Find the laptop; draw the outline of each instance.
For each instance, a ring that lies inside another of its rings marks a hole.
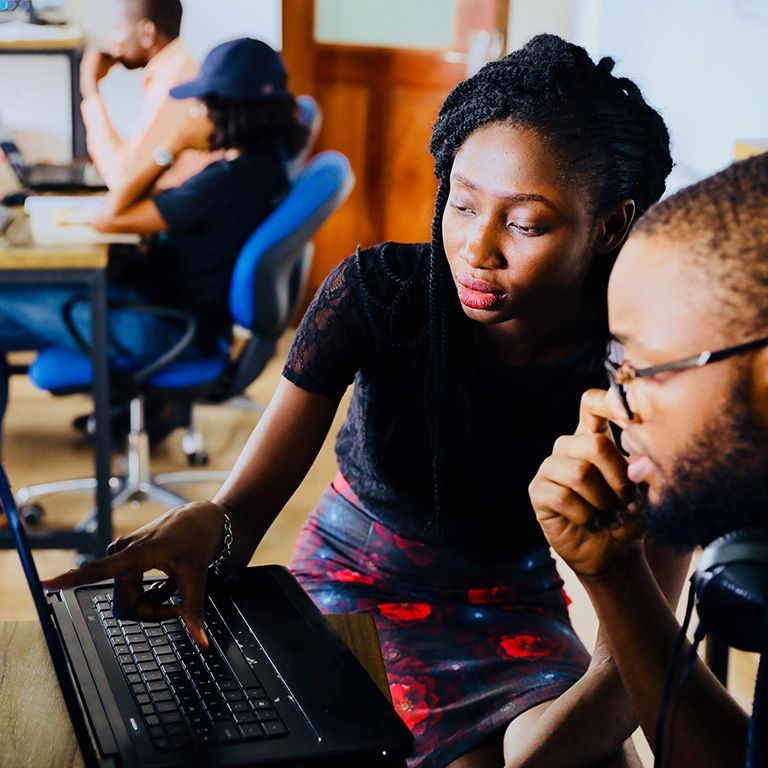
[[[200,651],[189,638],[181,621],[131,622],[114,617],[111,582],[46,593],[41,584],[4,470],[0,465],[0,498],[25,572],[64,700],[86,765],[133,768],[199,765],[212,766],[388,766],[411,752],[412,735],[374,683],[288,571],[275,565],[244,569],[242,577],[209,585],[204,626],[212,643],[208,651]]]
[[[78,164],[28,164],[5,125],[0,120],[0,148],[22,185],[32,191],[98,191],[107,189],[105,182],[92,163]]]

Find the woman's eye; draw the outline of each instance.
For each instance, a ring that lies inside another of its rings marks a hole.
[[[451,207],[460,213],[465,214],[470,214],[474,212],[470,205],[459,201],[454,202],[449,203]]]
[[[543,234],[549,230],[545,227],[536,226],[512,221],[508,223],[508,227],[509,227],[527,236],[538,236]]]

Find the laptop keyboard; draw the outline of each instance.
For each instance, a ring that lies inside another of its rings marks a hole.
[[[204,626],[211,641],[209,650],[202,651],[192,642],[179,619],[158,622],[138,622],[118,620],[113,615],[111,593],[93,597],[93,603],[127,682],[137,703],[147,732],[156,748],[163,750],[219,743],[232,743],[285,736],[287,729],[274,704],[251,670],[243,684],[228,661],[229,652],[222,653],[215,639],[232,637],[214,611],[210,611]]]

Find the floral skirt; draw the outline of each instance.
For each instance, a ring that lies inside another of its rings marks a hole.
[[[475,748],[525,710],[561,695],[583,675],[591,659],[570,625],[563,585],[547,547],[524,556],[497,562],[473,558],[459,549],[440,547],[401,537],[368,515],[340,474],[326,491],[301,532],[289,567],[323,613],[369,612],[375,617],[394,706],[415,737],[414,753],[408,762],[409,768],[440,768]]]

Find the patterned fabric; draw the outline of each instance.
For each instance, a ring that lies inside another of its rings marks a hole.
[[[341,476],[337,477],[301,531],[291,563],[292,572],[324,613],[370,612],[375,618],[395,709],[415,736],[415,749],[408,768],[439,768],[481,744],[489,736],[502,730],[514,717],[537,704],[558,697],[584,674],[590,658],[571,627],[567,612],[568,601],[548,549],[542,548],[522,557],[500,561],[473,558],[460,549],[440,548],[398,535],[368,515]]]

